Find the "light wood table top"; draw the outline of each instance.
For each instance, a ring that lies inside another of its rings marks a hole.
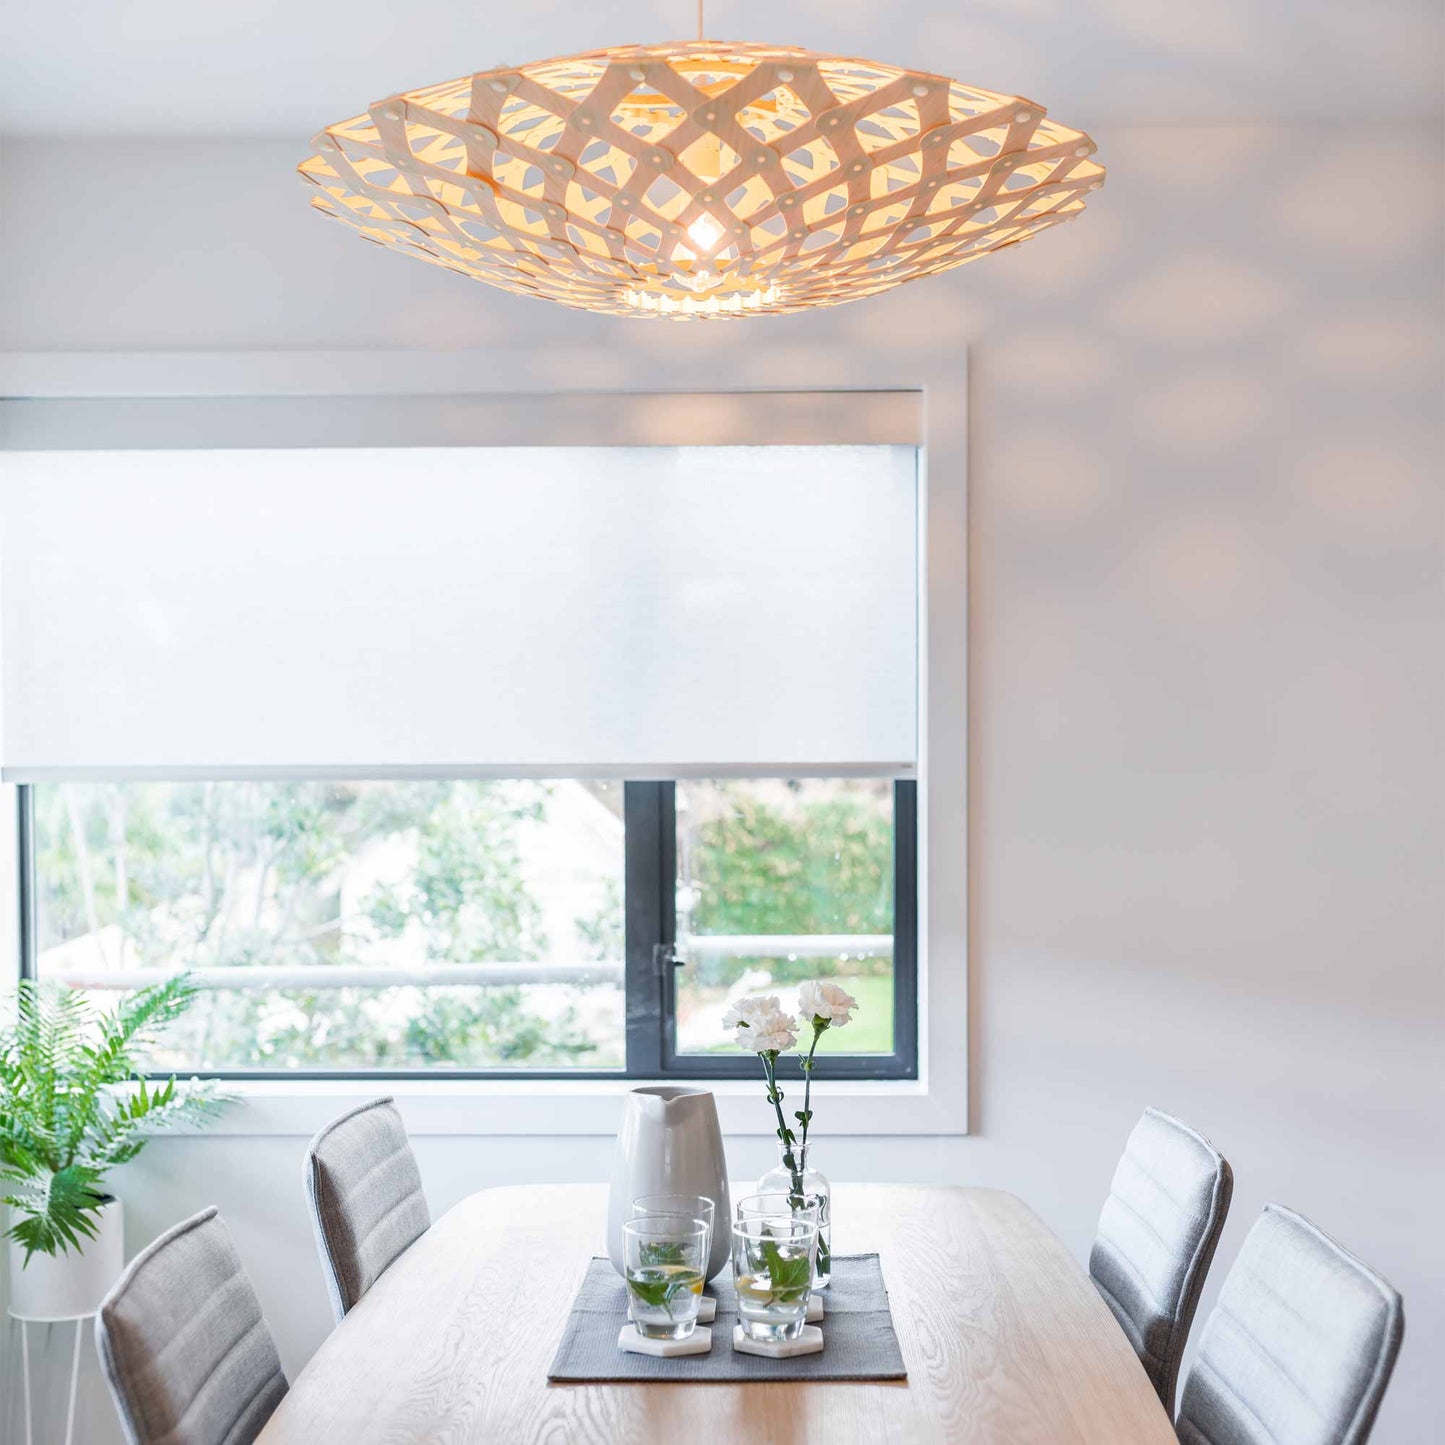
[[[681,1442],[737,1441],[747,1445],[923,1445],[1176,1445],[1174,1433],[1124,1334],[1074,1259],[1025,1204],[1008,1193],[982,1189],[853,1185],[834,1186],[835,1251],[878,1251],[909,1378],[906,1383],[837,1382],[549,1384],[545,1377],[589,1257],[600,1250],[607,1191],[600,1184],[490,1189],[460,1202],[390,1268],[315,1354],[259,1438],[263,1445],[461,1445],[468,1441],[509,1445],[677,1445]]]

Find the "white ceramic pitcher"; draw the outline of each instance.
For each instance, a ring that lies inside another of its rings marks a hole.
[[[707,1196],[715,1201],[715,1222],[707,1273],[709,1280],[723,1268],[729,1258],[731,1213],[726,1162],[714,1096],[710,1090],[679,1085],[657,1085],[637,1087],[625,1095],[623,1117],[615,1152],[608,1213],[607,1248],[613,1266],[623,1273],[622,1226],[631,1216],[632,1201],[640,1196],[659,1193],[683,1193]]]

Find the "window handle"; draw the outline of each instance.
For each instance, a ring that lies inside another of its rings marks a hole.
[[[672,944],[657,943],[653,945],[652,956],[655,969],[658,974],[665,976],[669,969],[683,966],[688,961],[685,957],[677,952]]]

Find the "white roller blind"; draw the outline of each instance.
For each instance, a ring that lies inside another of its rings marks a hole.
[[[651,774],[865,769],[907,773],[917,757],[917,455],[908,446],[573,447],[18,452],[2,460],[3,770],[7,779],[88,774],[376,773],[395,770]]]

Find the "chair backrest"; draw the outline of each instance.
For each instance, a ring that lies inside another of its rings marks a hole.
[[[129,1445],[251,1445],[288,1390],[275,1345],[227,1228],[212,1207],[169,1229],[134,1259],[99,1307],[95,1328],[98,1354]]]
[[[1180,1362],[1206,1276],[1229,1209],[1233,1183],[1231,1167],[1204,1137],[1178,1120],[1148,1108],[1131,1133],[1111,1183],[1090,1258],[1090,1276],[1129,1339],[1171,1419]]]
[[[1360,1445],[1369,1435],[1401,1345],[1404,1326],[1401,1297],[1388,1283],[1295,1211],[1270,1204],[1250,1231],[1210,1315],[1182,1395],[1176,1434],[1183,1445]]]
[[[311,1142],[306,1155],[306,1185],[316,1236],[335,1316],[339,1322],[398,1256],[431,1225],[418,1168],[399,1112],[391,1098],[379,1098],[342,1116],[321,1130]]]

